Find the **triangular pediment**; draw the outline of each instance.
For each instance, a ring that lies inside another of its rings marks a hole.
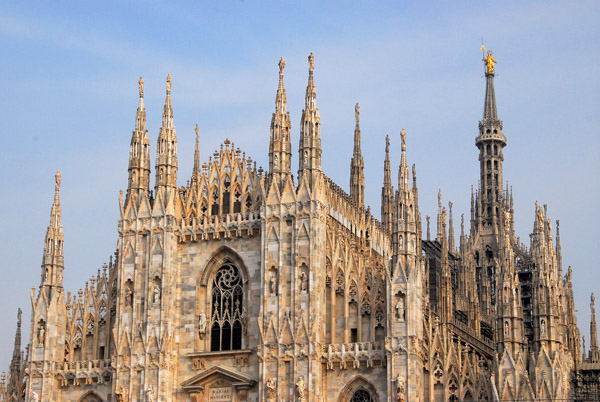
[[[306,176],[305,174],[299,184],[299,186],[297,192],[296,199],[299,201],[310,201],[311,199],[311,193],[309,187],[310,187]]]
[[[281,201],[282,203],[286,203],[295,202],[296,200],[296,195],[291,176],[285,180],[285,181],[281,195]]]
[[[217,384],[223,386],[229,386],[242,389],[252,388],[256,384],[256,380],[251,377],[234,370],[221,366],[213,366],[185,381],[181,384],[182,388],[188,391],[199,390],[204,389],[207,384]]]
[[[280,202],[280,196],[279,189],[275,181],[271,181],[269,188],[267,199],[267,203],[268,205],[279,204]]]

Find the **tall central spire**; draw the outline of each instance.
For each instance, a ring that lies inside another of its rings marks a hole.
[[[272,115],[270,130],[269,163],[270,180],[274,181],[281,189],[286,179],[290,177],[291,173],[291,143],[290,139],[291,125],[290,116],[287,110],[287,100],[283,78],[283,71],[285,67],[285,60],[282,56],[279,62],[279,80],[275,104],[275,111]]]
[[[358,103],[355,104],[355,121],[356,121],[354,133],[354,146],[353,155],[351,161],[350,184],[350,194],[357,206],[364,206],[364,193],[365,189],[364,176],[364,161],[361,152],[361,137],[359,117],[360,112]]]
[[[316,104],[316,92],[313,75],[314,69],[314,56],[312,51],[308,58],[309,64],[309,75],[305,98],[305,108],[302,113],[301,123],[299,151],[299,182],[306,176],[310,185],[312,187],[314,176],[316,173],[321,171],[321,156],[320,119],[319,110]]]
[[[476,138],[476,145],[480,151],[479,159],[480,163],[480,189],[479,194],[482,205],[482,219],[485,224],[491,224],[499,219],[500,209],[503,204],[503,182],[502,173],[503,149],[506,145],[506,138],[502,132],[502,121],[498,119],[494,86],[494,66],[496,62],[490,50],[483,60],[485,65],[486,89],[483,118],[479,123],[479,134]]]

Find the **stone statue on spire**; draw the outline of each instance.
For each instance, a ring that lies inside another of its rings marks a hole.
[[[279,73],[281,77],[283,74],[283,69],[285,68],[285,64],[286,62],[284,58],[282,56],[281,58],[278,65],[279,65]]]
[[[357,124],[359,121],[360,108],[358,103],[356,103],[355,106],[355,118]]]
[[[171,88],[171,74],[169,73],[167,77],[166,86],[167,92],[169,92],[170,94]]]
[[[142,77],[141,76],[138,82],[139,90],[139,94],[140,98],[144,96],[144,81]]]
[[[403,127],[400,134],[401,135],[402,145],[405,146],[406,144],[406,131]]]
[[[314,71],[314,56],[313,52],[311,52],[308,58],[309,64],[309,71],[312,72]]]
[[[60,170],[57,170],[57,174],[56,172],[55,177],[56,186],[57,190],[60,188],[61,180],[61,175]]]

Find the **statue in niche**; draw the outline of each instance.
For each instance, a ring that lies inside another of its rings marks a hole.
[[[546,333],[546,323],[544,319],[542,319],[541,322],[541,334],[543,337]]]
[[[505,321],[504,326],[504,335],[507,336],[509,335],[509,325],[508,321]]]
[[[267,402],[275,402],[276,400],[276,379],[274,378],[268,378],[266,382],[267,394]]]
[[[274,271],[272,271],[270,276],[269,279],[269,288],[270,294],[275,295],[277,294],[277,273]]]
[[[301,272],[300,277],[300,288],[301,292],[307,292],[308,288],[308,280],[307,276],[305,272]]]
[[[153,300],[154,304],[158,304],[160,303],[161,295],[161,290],[159,285],[158,282],[156,282],[154,287]]]
[[[399,374],[398,375],[396,379],[396,398],[398,402],[404,402],[405,400],[406,386],[404,377]]]
[[[122,386],[119,391],[115,394],[115,402],[124,402],[124,391]]]
[[[154,390],[152,386],[150,386],[148,390],[145,391],[146,396],[145,401],[146,402],[154,402]]]
[[[396,317],[398,321],[404,321],[405,319],[405,298],[404,294],[400,292],[398,295],[398,300],[395,306],[396,312]]]
[[[199,316],[198,327],[198,331],[201,339],[203,338],[205,333],[206,333],[206,322],[207,324],[206,316],[204,313],[200,313]]]
[[[44,346],[45,340],[45,335],[46,331],[45,327],[45,323],[42,319],[42,321],[40,321],[38,332],[38,343],[40,346]]]
[[[297,381],[296,384],[296,390],[298,394],[298,401],[301,402],[306,402],[306,384],[304,380],[303,376],[300,376]]]
[[[125,302],[126,306],[132,306],[133,304],[133,297],[132,284],[130,280],[129,279],[126,283],[125,296]]]

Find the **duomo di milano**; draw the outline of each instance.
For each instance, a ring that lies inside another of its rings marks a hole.
[[[515,236],[512,192],[503,187],[503,151],[507,143],[497,111],[494,88],[494,61],[490,51],[484,60],[486,81],[484,109],[475,143],[479,151],[480,184],[471,198],[470,215],[460,221],[460,234],[455,237],[451,203],[444,207],[440,196],[434,234],[427,216],[425,233],[419,207],[416,168],[409,168],[406,131],[401,132],[401,162],[393,184],[389,157],[390,143],[386,138],[380,219],[364,203],[365,188],[358,104],[349,193],[329,179],[321,167],[321,124],[313,76],[314,58],[310,54],[305,106],[301,116],[297,176],[292,173],[291,117],[287,110],[283,74],[285,60],[279,62],[279,81],[270,129],[268,170],[264,171],[228,139],[202,164],[197,129],[193,171],[186,186],[178,187],[178,151],[171,99],[171,76],[167,77],[166,98],[156,148],[154,189],[150,187],[151,161],[142,78],[139,83],[140,96],[130,148],[127,191],[119,196],[118,250],[81,291],[72,294],[63,288],[63,232],[59,197],[60,173],[56,175],[55,193],[43,249],[40,287],[31,291],[32,311],[27,351],[21,353],[20,312],[11,367],[0,383],[0,401],[125,401],[130,402],[271,401],[380,401],[548,401],[587,397],[600,389],[600,362],[593,301],[589,354],[581,346],[575,315],[571,268],[563,270],[558,221],[554,231],[545,206],[537,206],[528,248]]]

